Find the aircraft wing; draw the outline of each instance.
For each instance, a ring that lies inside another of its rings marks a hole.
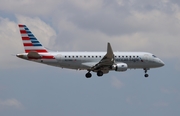
[[[96,64],[92,67],[91,67],[90,71],[97,71],[102,69],[102,70],[106,68],[106,69],[113,65],[114,63],[114,56],[110,43],[108,43],[107,46],[107,52],[105,56],[99,61],[100,62]]]
[[[86,68],[90,68],[96,65],[98,62],[84,62],[86,63],[82,63],[82,65],[88,67]]]

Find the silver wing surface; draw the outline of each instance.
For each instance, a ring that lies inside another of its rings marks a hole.
[[[114,56],[111,45],[110,44],[109,42],[107,45],[107,52],[105,56],[96,64],[89,69],[89,71],[93,71],[96,72],[100,70],[110,70],[111,66],[113,65],[115,61],[114,60]]]

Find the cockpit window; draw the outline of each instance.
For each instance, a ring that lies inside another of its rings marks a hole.
[[[154,56],[153,54],[152,56],[156,58],[155,54]]]

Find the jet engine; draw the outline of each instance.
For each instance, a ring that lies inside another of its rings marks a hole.
[[[126,63],[117,63],[119,64],[114,64],[112,67],[113,70],[118,71],[120,72],[125,71],[129,68],[128,67]]]

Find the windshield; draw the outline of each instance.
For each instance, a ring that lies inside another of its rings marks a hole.
[[[153,54],[152,56],[156,58],[155,54],[154,56]]]

